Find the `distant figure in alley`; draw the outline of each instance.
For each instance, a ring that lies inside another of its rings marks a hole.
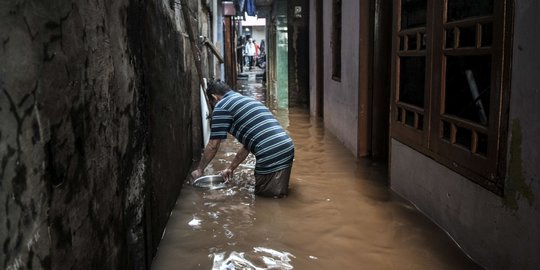
[[[245,54],[247,58],[246,64],[249,68],[249,70],[253,70],[251,69],[253,68],[255,63],[254,62],[256,52],[256,48],[252,38],[248,38],[247,43],[246,43],[244,48]]]
[[[239,149],[230,165],[219,173],[227,180],[231,179],[234,171],[246,158],[250,152],[256,156],[255,177],[255,194],[268,197],[283,197],[287,195],[290,175],[294,157],[294,145],[292,140],[265,105],[253,98],[244,96],[234,91],[225,83],[219,80],[210,83],[207,90],[207,94],[211,104],[215,106],[211,119],[211,130],[210,139],[203,152],[203,156],[197,167],[191,174],[193,180],[202,176],[205,168],[215,156],[219,148],[221,141],[227,138],[227,133],[233,135],[244,146]]]

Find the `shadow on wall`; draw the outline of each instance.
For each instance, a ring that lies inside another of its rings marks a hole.
[[[190,55],[180,50],[184,46],[171,11],[154,1],[118,1],[102,3],[77,0],[73,2],[60,1],[23,3],[18,1],[9,1],[1,5],[0,30],[2,64],[0,71],[0,197],[1,208],[0,240],[4,251],[0,255],[0,264],[3,269],[35,268],[52,269],[84,268],[138,269],[150,264],[170,212],[191,164],[192,153],[191,136],[191,84],[189,67]]]

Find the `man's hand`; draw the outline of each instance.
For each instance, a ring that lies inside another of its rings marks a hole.
[[[197,169],[195,170],[191,173],[191,175],[192,179],[191,179],[190,183],[193,184],[195,180],[202,176],[203,174],[202,170]]]
[[[225,179],[223,180],[228,181],[232,179],[233,175],[233,170],[229,168],[227,168],[223,170],[220,173],[220,175]]]
[[[191,184],[193,184],[193,181],[198,178],[202,176],[204,170],[210,161],[213,159],[217,152],[219,148],[221,140],[219,139],[210,139],[208,143],[204,149],[201,161],[199,163],[196,170],[194,170],[191,174],[192,179],[191,180]]]
[[[234,170],[238,167],[238,165],[244,161],[248,155],[249,154],[249,150],[243,146],[243,147],[240,148],[232,162],[227,168],[220,172],[220,176],[221,174],[225,180],[228,181],[232,179]]]

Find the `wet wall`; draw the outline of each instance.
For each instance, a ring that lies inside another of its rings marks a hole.
[[[275,25],[271,28],[275,30],[274,38],[276,43],[272,44],[274,49],[270,48],[267,50],[274,52],[275,58],[273,56],[275,65],[273,65],[275,72],[275,91],[273,91],[275,95],[275,99],[279,108],[288,108],[289,106],[289,83],[295,79],[289,78],[289,71],[294,69],[289,67],[289,63],[295,53],[289,53],[289,41],[288,36],[289,32],[288,27],[288,4],[283,0],[278,1],[274,2],[273,15],[275,18]]]
[[[289,81],[288,86],[289,92],[288,94],[289,106],[298,107],[309,107],[309,52],[310,48],[309,37],[309,0],[294,0],[292,1],[287,1],[288,47],[289,56],[288,59],[288,75]]]
[[[360,26],[359,14],[360,10],[360,2],[356,0],[342,0],[342,29],[341,52],[341,77],[338,79],[332,77],[332,52],[333,48],[332,35],[332,19],[333,1],[322,1],[322,25],[323,31],[322,35],[323,49],[322,55],[324,55],[322,74],[317,76],[323,76],[324,124],[356,157],[358,153],[359,97],[359,64],[360,54],[359,50],[360,38],[359,32]],[[312,55],[311,60],[314,64],[316,55]],[[310,4],[315,5],[316,0],[311,0]]]
[[[0,151],[0,269],[142,269],[149,265],[171,209],[190,166],[192,158],[190,112],[191,75],[186,66],[192,57],[183,50],[183,39],[178,31],[170,1],[119,0],[115,1],[20,1],[10,0],[0,3]]]
[[[472,258],[488,269],[537,269],[540,265],[540,258],[537,254],[540,249],[540,154],[538,150],[540,146],[540,110],[538,106],[540,102],[540,68],[539,35],[530,35],[530,29],[540,29],[540,21],[537,16],[540,11],[540,2],[532,0],[516,0],[514,4],[514,23],[513,30],[511,83],[508,118],[507,162],[504,192],[503,196],[496,195],[403,144],[395,140],[391,141],[391,184],[392,188],[415,204],[425,213],[449,233]]]
[[[146,184],[144,215],[146,229],[152,232],[147,234],[147,262],[151,261],[156,251],[171,210],[174,206],[180,190],[191,165],[192,154],[191,111],[191,94],[193,87],[197,87],[197,81],[192,79],[194,73],[190,72],[192,57],[189,45],[189,40],[181,37],[181,33],[175,31],[175,27],[173,10],[159,3],[152,5],[141,1],[142,12],[146,12],[141,23],[143,46],[143,75],[146,91],[148,95],[147,109],[148,115],[148,127],[147,150],[148,156],[147,169],[148,177]],[[191,10],[197,10],[196,3]],[[180,11],[176,9],[177,17]]]

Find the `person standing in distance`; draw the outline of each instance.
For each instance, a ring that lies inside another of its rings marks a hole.
[[[195,170],[191,173],[192,181],[202,176],[205,168],[214,157],[219,149],[221,141],[227,138],[227,133],[233,135],[244,146],[239,149],[230,165],[219,173],[227,180],[231,179],[234,171],[245,159],[251,151],[256,157],[255,176],[255,194],[267,197],[283,197],[287,195],[289,182],[294,156],[294,145],[292,140],[265,105],[250,97],[244,96],[234,91],[225,83],[218,80],[210,83],[207,89],[208,98],[215,107],[211,119],[211,130],[210,139],[203,152],[202,158]]]
[[[244,49],[245,50],[245,54],[247,57],[249,63],[246,63],[246,64],[249,68],[251,71],[254,65],[255,47],[255,46],[253,43],[253,42],[252,38],[248,38],[247,42]]]
[[[253,63],[254,61],[254,66],[257,66],[258,65],[259,51],[260,47],[259,44],[256,43],[256,40],[253,40],[253,44],[255,48],[255,53]]]

